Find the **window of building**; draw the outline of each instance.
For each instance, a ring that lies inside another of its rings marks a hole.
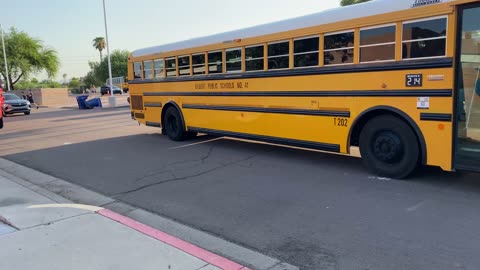
[[[182,57],[178,57],[178,64],[179,76],[185,76],[190,75],[190,56],[180,56]]]
[[[264,45],[257,45],[253,46],[250,46],[245,48],[245,58],[246,71],[255,71],[264,70]]]
[[[159,78],[164,77],[164,60],[162,59],[156,59],[158,60],[154,60],[154,76],[155,78]]]
[[[242,52],[241,48],[237,48],[233,49],[230,49],[226,50],[226,71],[229,72],[240,72],[242,69],[242,65],[241,67],[242,61]]]
[[[435,19],[431,19],[418,21],[406,22],[403,24],[402,53],[403,59],[410,59],[446,56],[446,45],[447,23],[447,18],[437,18]]]
[[[175,76],[177,75],[176,66],[176,59],[174,58],[167,58],[165,61],[166,72],[166,76],[169,77]]]
[[[153,77],[153,65],[152,67],[153,61],[149,60],[143,62],[144,66],[144,79],[152,79]]]
[[[339,33],[329,34],[325,35],[324,40],[324,65],[328,65],[349,64],[353,63],[354,49],[354,32],[352,31],[350,32]]]
[[[209,52],[208,55],[208,62],[209,74],[223,73],[223,68],[222,53],[221,51],[217,51],[215,52]]]
[[[133,70],[134,68],[134,79],[141,79],[142,77],[142,63],[140,62],[136,62],[132,65],[134,66]]]
[[[294,67],[301,67],[318,66],[319,62],[319,37],[309,37],[305,38],[302,38],[294,40]]]
[[[395,60],[396,28],[395,24],[394,25],[386,26],[372,28],[360,29],[360,62],[388,61]]]
[[[205,62],[205,54],[201,53],[203,54],[200,54],[192,55],[192,61],[193,75],[202,75],[206,73]]]
[[[289,68],[289,41],[280,41],[282,42],[269,43],[268,46],[268,69],[274,70],[275,69],[282,69]]]

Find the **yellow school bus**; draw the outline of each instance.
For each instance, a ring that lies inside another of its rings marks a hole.
[[[420,165],[438,166],[447,171],[458,169],[480,170],[480,88],[478,81],[480,54],[480,2],[471,0],[377,0],[361,4],[329,10],[305,16],[215,35],[137,50],[129,56],[129,84],[132,116],[140,123],[159,128],[172,140],[185,140],[199,133],[240,138],[338,153],[349,154],[352,147],[359,147],[362,158],[369,169],[378,175],[396,178],[406,178]]]

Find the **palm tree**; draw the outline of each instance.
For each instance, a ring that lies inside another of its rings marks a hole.
[[[341,0],[341,1],[340,5],[342,6],[346,6],[356,4],[371,1],[369,0]]]
[[[102,37],[95,37],[97,38],[93,39],[93,47],[99,51],[100,55],[100,62],[102,61],[103,57],[102,52],[105,48],[106,44],[105,39]]]

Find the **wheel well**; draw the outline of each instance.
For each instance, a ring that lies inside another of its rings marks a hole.
[[[179,113],[182,123],[185,129],[186,129],[186,122],[185,122],[183,114],[180,108],[175,102],[172,101],[165,104],[162,109],[160,122],[162,123],[162,135],[164,131],[163,124],[164,116],[167,110],[171,107],[172,107],[176,108]]]
[[[417,141],[419,145],[421,155],[420,159],[423,165],[425,165],[427,159],[426,148],[426,144],[423,135],[418,127],[414,121],[406,114],[395,108],[385,107],[387,108],[374,108],[361,114],[355,121],[353,124],[353,127],[350,132],[349,141],[349,146],[359,146],[359,140],[360,134],[367,122],[374,118],[378,116],[384,115],[388,115],[393,116],[405,122],[414,132],[417,138]]]

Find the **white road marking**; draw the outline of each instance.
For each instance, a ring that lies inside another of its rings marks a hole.
[[[411,207],[407,208],[408,213],[409,212],[412,212],[417,210],[427,202],[425,201],[423,201]]]
[[[220,138],[215,138],[213,139],[200,142],[184,145],[176,147],[171,148],[168,150],[172,150],[184,148],[188,147],[202,144],[211,142],[223,139],[223,137],[218,137]]]

